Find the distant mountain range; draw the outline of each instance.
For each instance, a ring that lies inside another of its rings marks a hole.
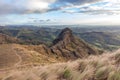
[[[35,45],[44,44],[49,46],[51,45],[53,40],[57,37],[61,30],[62,29],[52,28],[47,28],[43,27],[45,28],[39,27],[0,27],[1,29],[0,28],[0,33],[8,35],[12,37],[15,37],[21,40],[20,44],[30,44]],[[106,27],[108,28],[103,29],[105,28],[70,28],[73,30],[73,34],[74,34],[80,38],[81,38],[92,45],[93,45],[101,49],[107,50],[111,50],[118,49],[120,46],[120,32],[119,28],[110,28]]]

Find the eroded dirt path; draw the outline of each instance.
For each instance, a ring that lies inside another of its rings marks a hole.
[[[22,59],[20,55],[18,55],[22,52],[18,52],[14,46],[15,45],[11,45],[10,47],[11,51],[15,54],[18,60],[19,61],[14,64],[13,65],[13,66],[6,68],[0,69],[0,73],[5,72],[3,71],[8,71],[9,70],[17,67],[22,63]],[[6,62],[6,64],[7,64],[7,63]]]
[[[14,67],[18,67],[22,62],[22,58],[20,57],[22,56],[18,55],[22,53],[15,50],[16,56],[18,56],[19,61],[14,65]],[[14,48],[13,47],[13,49],[14,49]]]

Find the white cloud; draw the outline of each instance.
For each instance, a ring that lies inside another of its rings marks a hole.
[[[78,10],[76,11],[72,11],[72,13],[80,13],[84,14],[99,15],[99,14],[102,15],[100,14],[105,15],[119,15],[120,13],[120,0],[103,0],[101,1],[100,1],[96,3],[92,3],[85,5],[87,4],[83,5],[74,5],[70,7],[69,8],[69,9],[65,9],[64,12],[69,13],[71,13],[71,10],[68,10],[71,8],[75,8]]]
[[[32,1],[28,2],[28,5],[27,5],[29,9],[44,9],[48,8],[49,3],[43,1],[35,0],[30,0]]]
[[[19,14],[20,13],[21,14],[32,13],[36,12],[34,13],[38,12],[39,13],[45,12],[49,9],[50,9],[49,5],[55,2],[55,0],[10,0],[10,2],[6,2],[5,0],[0,0],[0,14]]]
[[[120,14],[120,0],[9,0],[12,2],[7,2],[4,0],[0,0],[0,14],[20,14],[41,13],[51,11],[55,11],[59,10],[69,13],[78,13],[99,14]],[[70,10],[68,9],[72,9],[73,8],[78,10]]]
[[[29,11],[32,12],[37,12],[35,11],[41,12],[45,12],[49,9],[50,9],[49,5],[55,2],[55,0],[48,0],[50,1],[46,0],[30,0],[32,1],[27,0],[27,6],[26,6]]]

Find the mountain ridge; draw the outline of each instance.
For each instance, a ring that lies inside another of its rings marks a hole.
[[[38,63],[37,64],[47,63],[46,64],[50,63],[59,62],[63,62],[71,60],[75,60],[75,59],[88,57],[90,55],[98,55],[100,54],[98,50],[94,48],[93,48],[90,46],[85,42],[81,39],[80,39],[73,35],[72,30],[68,29],[70,28],[66,28],[64,29],[63,29],[57,38],[53,41],[53,45],[50,47],[46,46],[45,44],[37,45],[26,45],[20,44],[16,42],[11,42],[8,44],[6,40],[5,42],[7,43],[4,43],[0,44],[0,48],[1,50],[0,55],[1,53],[0,57],[2,57],[1,60],[0,64],[1,62],[2,64],[2,68],[7,66],[11,66],[11,63],[13,66],[13,62],[15,58],[17,62],[17,60],[18,56],[15,56],[17,53],[19,56],[19,59],[23,59],[22,60],[18,62],[17,63],[21,62],[22,63],[18,65],[29,64],[31,63],[32,64]],[[3,63],[2,61],[2,58],[7,61],[5,62],[7,63]],[[13,40],[15,39],[11,37],[7,39]],[[10,52],[13,52],[13,55],[11,55],[10,54]],[[5,37],[0,37],[3,38]],[[6,56],[9,55],[11,56]],[[16,39],[15,41],[17,41]],[[14,63],[16,63],[15,61]],[[10,49],[11,48],[13,49]]]
[[[92,54],[97,55],[100,53],[95,49],[90,47],[92,46],[90,46],[85,42],[81,39],[80,39],[77,37],[73,35],[72,30],[68,29],[70,28],[66,28],[64,29],[63,29],[56,39],[53,41],[53,46],[51,48],[52,52],[60,56],[61,56],[65,57],[69,59],[69,58],[73,59],[85,57]]]
[[[0,44],[4,44],[7,43],[5,44],[10,43],[16,43],[20,42],[20,40],[14,37],[9,36],[5,34],[0,33]]]

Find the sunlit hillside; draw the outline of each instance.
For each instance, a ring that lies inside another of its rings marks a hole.
[[[30,68],[18,69],[13,70],[5,72],[4,73],[2,77],[0,79],[3,80],[120,80],[120,67],[119,69],[120,61],[120,50],[116,50],[118,51],[109,52],[105,52],[107,53],[97,56],[90,56],[87,58],[79,59],[75,61],[69,61],[65,63],[60,63],[52,64],[44,66],[38,66]]]

